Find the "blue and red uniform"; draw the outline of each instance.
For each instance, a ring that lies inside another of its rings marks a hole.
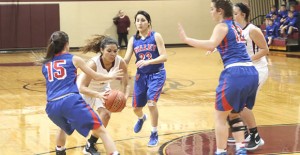
[[[134,86],[133,103],[133,107],[144,107],[149,99],[150,100],[157,102],[157,101],[160,96],[164,83],[166,79],[166,72],[164,67],[164,63],[159,63],[161,64],[156,64],[145,66],[141,68],[138,68],[137,71]],[[159,51],[158,51],[155,39],[155,32],[151,31],[148,36],[144,39],[136,39],[136,36],[134,36],[133,45],[134,52],[136,57],[136,63],[140,60],[147,60],[154,59],[158,57],[159,57]]]
[[[69,135],[71,135],[75,129],[82,135],[86,137],[91,129],[95,129],[99,128],[102,124],[101,120],[88,104],[86,104],[79,93],[78,88],[76,84],[77,70],[72,61],[73,55],[68,53],[64,53],[55,55],[53,59],[45,63],[42,68],[42,72],[46,80],[47,98],[46,112],[47,112],[49,118],[58,126],[62,129]]]
[[[219,80],[219,84],[216,90],[216,102],[215,109],[222,111],[234,110],[235,112],[239,112],[246,106],[251,110],[255,101],[256,93],[258,86],[258,73],[253,65],[249,56],[246,50],[246,46],[245,45],[246,41],[242,35],[242,29],[238,25],[234,25],[232,19],[228,19],[223,21],[228,27],[228,33],[217,48],[220,53],[222,59],[224,64],[224,69],[221,74]]]

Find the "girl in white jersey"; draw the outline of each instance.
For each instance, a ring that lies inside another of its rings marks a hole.
[[[117,41],[107,36],[99,35],[95,35],[92,39],[88,40],[87,44],[82,48],[83,53],[91,52],[100,53],[88,60],[87,64],[90,68],[99,73],[105,74],[109,74],[109,73],[119,69],[123,70],[124,75],[122,79],[122,90],[125,95],[126,99],[128,98],[129,94],[129,90],[127,69],[127,65],[123,59],[118,55],[119,47]],[[77,80],[77,84],[80,92],[85,101],[98,112],[100,118],[102,122],[105,127],[107,126],[111,116],[111,112],[106,109],[104,105],[104,99],[105,99],[108,91],[111,90],[110,81],[101,81],[101,82],[93,80],[91,77],[84,73],[81,73]],[[90,140],[95,144],[98,138],[91,136]]]
[[[233,8],[234,12],[234,18],[240,25],[243,29],[242,33],[246,40],[246,45],[247,51],[252,60],[255,67],[258,71],[259,75],[259,85],[258,90],[260,89],[267,79],[268,75],[268,69],[267,65],[268,65],[267,61],[266,56],[269,52],[268,46],[265,40],[264,36],[259,28],[252,24],[248,22],[248,19],[250,11],[249,7],[243,3],[236,3]],[[259,136],[254,116],[251,109],[254,107],[247,107],[247,105],[241,113],[241,116],[244,122],[247,126],[250,132],[250,135],[246,130],[245,135],[246,141],[250,141],[246,147],[247,150],[255,150],[260,146],[264,144],[263,139]]]

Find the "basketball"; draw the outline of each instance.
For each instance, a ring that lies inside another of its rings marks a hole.
[[[111,90],[107,93],[109,94],[105,100],[105,105],[106,109],[110,111],[111,112],[121,112],[124,108],[126,105],[126,99],[124,93],[118,90]]]

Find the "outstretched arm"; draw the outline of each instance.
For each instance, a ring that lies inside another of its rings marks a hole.
[[[74,66],[75,64],[75,67],[79,68],[85,73],[93,78],[93,79],[102,81],[109,80],[117,78],[120,78],[124,76],[121,74],[123,74],[122,70],[116,70],[113,72],[109,74],[104,74],[98,73],[96,72],[86,65],[86,64],[83,60],[83,59],[77,56],[73,56],[73,61],[72,59]]]
[[[198,39],[189,38],[186,34],[181,24],[178,24],[179,33],[181,40],[189,45],[207,50],[212,51],[218,46],[225,37],[228,32],[228,28],[226,24],[222,23],[220,23],[216,25],[211,36],[209,40],[196,40]]]

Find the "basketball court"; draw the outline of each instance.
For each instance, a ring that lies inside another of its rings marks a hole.
[[[125,109],[119,113],[113,113],[107,128],[114,140],[121,155],[212,155],[215,150],[214,121],[214,111],[215,89],[218,83],[218,78],[223,66],[218,53],[207,55],[199,49],[186,47],[180,48],[167,48],[168,60],[165,64],[167,75],[167,79],[161,96],[158,102],[159,116],[159,146],[151,148],[147,147],[151,128],[149,119],[146,121],[141,132],[136,135],[133,131],[133,127],[137,119],[133,112],[131,105],[132,98],[128,99]],[[45,82],[41,70],[41,66],[34,65],[35,56],[30,52],[18,52],[14,53],[2,53],[0,57],[0,125],[0,155],[7,155],[54,155],[56,134],[58,129],[47,116],[45,111],[46,101]],[[250,154],[300,154],[300,58],[300,52],[289,53],[285,52],[273,52],[268,56],[269,66],[269,78],[258,95],[254,112],[261,136],[265,141],[265,145]],[[67,138],[67,155],[82,155],[82,149],[87,139],[75,132]],[[133,56],[128,67],[132,91],[135,73],[134,58]],[[78,52],[71,52],[82,57],[87,60],[95,54],[83,54]],[[100,139],[97,146],[102,155],[106,153]],[[120,85],[120,81],[113,81],[113,87],[117,89]],[[231,155],[234,146],[229,144],[228,149]],[[143,111],[149,116],[149,111],[146,106]],[[125,51],[121,50],[119,55],[123,56]]]

